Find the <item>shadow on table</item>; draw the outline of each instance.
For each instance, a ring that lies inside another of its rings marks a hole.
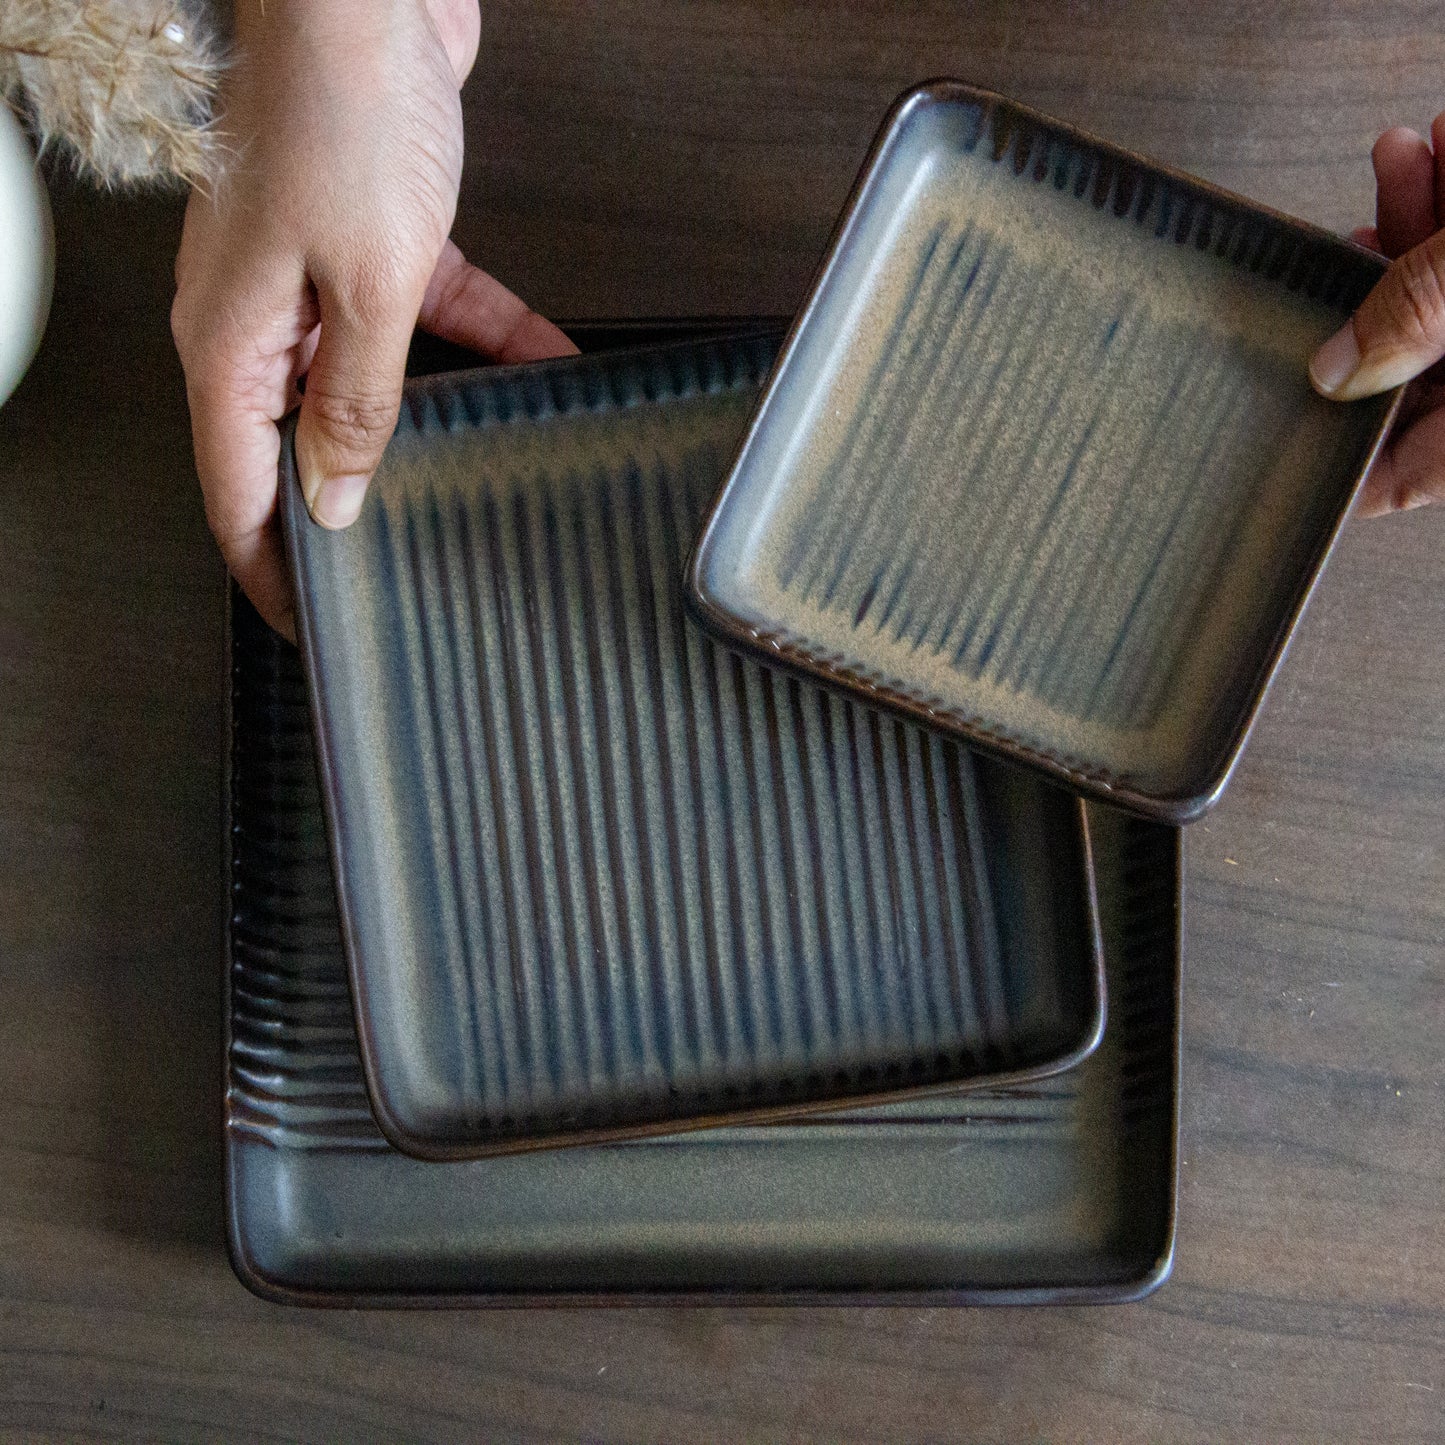
[[[49,334],[30,375],[0,416],[0,595],[4,600],[0,645],[0,955],[0,997],[16,1047],[0,1049],[0,1114],[23,1167],[0,1179],[0,1213],[165,1242],[222,1243],[220,1031],[222,894],[220,821],[222,568],[207,536],[191,458],[184,387],[167,328],[181,201],[105,198],[62,181],[56,185],[57,283]]]

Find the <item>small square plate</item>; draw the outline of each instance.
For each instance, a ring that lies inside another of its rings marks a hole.
[[[731,655],[686,622],[681,585],[686,552],[737,443],[778,338],[759,334],[429,378],[409,385],[402,420],[355,525],[329,532],[308,519],[286,445],[281,494],[363,1056],[378,1122],[397,1147],[432,1160],[677,1128],[1064,1068],[1092,1049],[1102,1029],[1102,981],[1083,808],[1077,798],[930,733]]]
[[[1200,814],[1222,791],[1272,673],[1398,400],[1394,395],[1343,407],[1318,399],[1307,383],[1307,360],[1378,278],[1383,263],[1348,243],[1157,166],[989,93],[940,81],[907,94],[886,121],[812,293],[791,334],[691,562],[688,593],[705,621],[728,640],[1055,776],[1088,793],[1176,823]]]

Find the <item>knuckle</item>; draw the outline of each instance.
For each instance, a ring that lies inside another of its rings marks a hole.
[[[237,521],[235,509],[224,502],[209,496],[204,497],[204,511],[208,527],[223,554],[228,552],[234,543],[244,535],[245,529]]]
[[[399,186],[399,192],[418,231],[429,238],[439,233],[443,240],[451,228],[455,214],[460,178],[461,153],[458,149],[454,157],[447,156],[437,164],[422,165],[413,169]]]
[[[1393,290],[1395,301],[1393,318],[1400,332],[1412,342],[1445,343],[1445,247],[1427,242],[1407,252],[1395,262],[1397,282]]]
[[[365,448],[384,445],[394,428],[398,413],[398,405],[394,399],[375,395],[345,394],[309,386],[306,395],[306,406],[314,423],[333,440],[344,445]]]
[[[255,500],[239,493],[234,489],[221,486],[202,486],[204,511],[208,527],[223,553],[229,559],[241,545],[264,529],[270,523],[273,513],[274,501],[259,512]]]
[[[471,266],[460,266],[445,280],[439,300],[441,309],[480,316],[490,316],[497,308],[481,274]]]
[[[238,361],[247,351],[245,333],[227,322],[217,306],[205,307],[192,293],[182,291],[177,293],[170,310],[170,330],[189,384],[210,391],[227,388],[238,366]]]
[[[187,294],[183,291],[178,291],[172,302],[169,315],[171,335],[178,352],[184,358],[188,354],[193,333],[192,312]]]
[[[236,373],[236,353],[223,338],[218,337],[205,326],[183,317],[179,323],[173,320],[172,327],[177,351],[186,380],[189,395],[218,405],[227,404],[247,389]]]
[[[389,319],[414,303],[413,295],[416,290],[415,269],[396,248],[376,248],[358,258],[345,289],[346,299],[355,316],[368,321]]]

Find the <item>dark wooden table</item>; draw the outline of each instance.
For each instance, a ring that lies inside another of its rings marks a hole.
[[[197,1438],[801,1438],[1031,1440],[1441,1440],[1445,1423],[1445,510],[1348,527],[1226,802],[1189,834],[1180,1237],[1174,1280],[1146,1304],[1097,1310],[552,1311],[466,1314],[307,1313],[260,1304],[229,1273],[221,1222],[219,820],[222,578],[192,479],[184,401],[165,319],[180,209],[173,201],[102,199],[58,182],[59,279],[49,339],[29,379],[0,414],[0,1432]],[[796,305],[878,117],[907,82],[945,72],[988,84],[1285,209],[1340,229],[1368,216],[1370,140],[1388,122],[1424,125],[1445,102],[1445,38],[1435,2],[986,4],[540,3],[486,5],[482,57],[468,89],[469,150],[458,239],[537,305],[569,316],[788,311]]]

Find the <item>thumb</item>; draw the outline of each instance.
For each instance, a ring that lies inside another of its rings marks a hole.
[[[1445,355],[1445,231],[1439,231],[1395,260],[1346,325],[1318,349],[1310,363],[1310,378],[1317,391],[1334,400],[1347,401],[1373,395],[1413,379]]]
[[[398,416],[407,355],[416,307],[389,307],[383,316],[324,293],[319,296],[321,321],[318,344],[306,381],[295,438],[298,475],[306,504],[315,522],[334,530],[350,525],[359,514],[368,484],[394,430]]]

